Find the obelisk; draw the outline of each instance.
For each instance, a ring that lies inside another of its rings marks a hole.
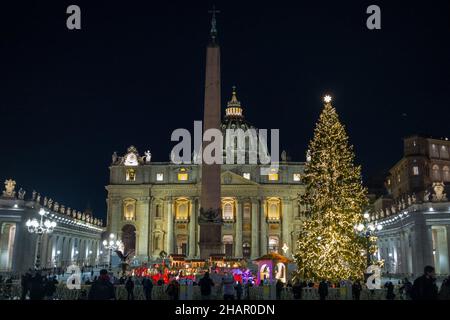
[[[222,220],[221,207],[221,167],[219,163],[207,164],[202,160],[202,172],[200,217],[199,218],[200,233],[199,246],[201,259],[207,259],[213,254],[219,254],[222,252],[221,233]],[[217,12],[213,6],[211,26],[210,40],[207,46],[206,59],[206,67],[205,88],[203,132],[209,129],[220,129],[221,117],[220,61],[220,48],[217,42],[217,37],[216,20],[215,15]],[[203,151],[205,147],[209,142],[203,142]]]

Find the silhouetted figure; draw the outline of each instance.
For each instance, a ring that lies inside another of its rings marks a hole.
[[[328,283],[324,280],[322,280],[319,284],[318,293],[319,291],[320,300],[326,300],[326,298],[328,295]]]
[[[92,285],[88,295],[88,300],[116,300],[114,286],[111,282],[110,278],[106,269],[100,270],[100,275],[96,281]]]
[[[44,297],[45,293],[43,279],[43,278],[38,270],[31,280],[30,293],[30,300],[42,300]]]
[[[205,272],[204,276],[200,279],[199,283],[201,295],[203,300],[210,300],[211,295],[212,291],[212,287],[214,286],[214,283],[210,277],[209,272]]]
[[[360,296],[362,289],[362,285],[361,285],[359,280],[357,280],[353,283],[352,288],[352,294],[353,300],[360,300]]]
[[[152,300],[152,294],[153,284],[152,280],[148,278],[144,278],[142,282],[143,288],[144,293],[146,300]]]
[[[125,287],[127,291],[127,299],[130,300],[134,300],[134,281],[133,283],[132,277],[128,277],[128,278],[125,284]]]
[[[437,287],[435,283],[436,279],[435,278],[435,271],[434,267],[430,266],[426,266],[424,269],[424,274],[415,280],[411,292],[411,298],[414,300],[436,300],[438,295],[438,291]]]

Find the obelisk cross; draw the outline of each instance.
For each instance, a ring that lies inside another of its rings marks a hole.
[[[217,36],[216,19],[216,13],[220,13],[220,11],[215,9],[215,8],[214,4],[212,10],[210,10],[207,12],[212,14],[211,27],[210,34],[213,42],[214,42]]]

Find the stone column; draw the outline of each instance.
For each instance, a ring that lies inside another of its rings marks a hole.
[[[261,247],[260,254],[261,256],[265,254],[267,254],[268,244],[267,224],[266,217],[265,207],[266,207],[264,198],[259,199],[259,205],[260,211],[259,213],[260,221],[261,236],[260,241],[260,249]]]
[[[291,200],[288,198],[283,198],[282,201],[282,243],[280,244],[280,248],[281,248],[286,244],[289,248],[286,252],[285,254],[283,250],[279,251],[281,252],[287,256],[291,256],[292,249],[291,246],[291,235],[292,217],[292,207]]]
[[[188,241],[189,245],[189,249],[188,256],[191,260],[192,259],[196,257],[196,249],[197,245],[196,234],[197,216],[198,208],[198,198],[192,198],[190,202],[190,206],[189,211],[190,215],[189,226],[189,239]]]
[[[149,226],[148,224],[150,212],[149,211],[150,197],[141,197],[137,203],[136,214],[137,227],[136,234],[136,256],[140,259],[146,261],[148,258],[149,246],[148,248],[149,242],[148,238],[149,236]]]
[[[234,256],[240,258],[243,256],[242,232],[243,232],[242,228],[243,216],[243,203],[242,199],[237,199],[236,202],[237,212],[236,216],[235,231],[235,252]]]
[[[251,207],[251,223],[252,227],[251,246],[251,259],[254,259],[259,257],[259,248],[259,235],[260,237],[259,230],[259,223],[258,204],[258,200],[252,198]]]
[[[153,232],[152,234],[153,226],[153,217],[155,213],[154,197],[150,195],[147,206],[148,210],[147,231],[147,237],[146,235],[147,241],[147,254],[149,262],[152,258],[153,250]]]
[[[169,255],[174,252],[174,235],[173,226],[174,222],[173,211],[173,200],[170,198],[168,198],[165,203],[165,207],[167,211],[167,230],[166,241],[167,254]]]

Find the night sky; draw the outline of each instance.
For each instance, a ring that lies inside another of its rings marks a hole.
[[[104,217],[106,213],[105,188],[108,183],[111,154],[116,150],[121,156],[129,145],[135,145],[141,153],[148,148],[152,151],[152,161],[167,161],[174,143],[170,142],[171,131],[177,128],[193,129],[193,121],[202,119],[205,53],[209,30],[211,2],[191,1],[28,1],[18,0],[0,4],[0,106],[1,140],[0,179],[12,178],[31,195],[33,189],[67,206],[82,210],[89,204],[97,216]],[[414,4],[409,1],[304,1],[288,2],[214,1],[221,13],[217,17],[222,56],[222,95],[223,109],[230,96],[232,86],[236,85],[246,118],[258,128],[280,128],[281,143],[293,160],[304,161],[306,148],[322,107],[322,95],[332,93],[334,103],[354,145],[358,161],[363,167],[364,179],[382,174],[402,157],[402,136],[419,133],[441,137],[449,135],[450,109],[450,1],[421,1]],[[66,7],[71,4],[80,5],[82,13],[82,30],[70,32],[66,27]],[[366,28],[366,9],[371,3],[381,6],[382,29],[371,31]]]

